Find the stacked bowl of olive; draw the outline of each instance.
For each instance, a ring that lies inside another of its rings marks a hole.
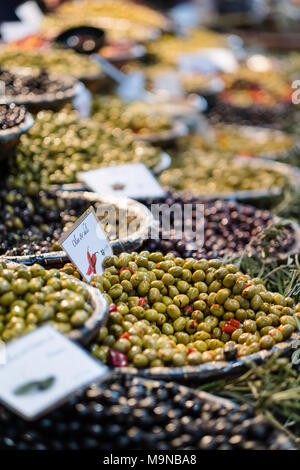
[[[54,269],[47,271],[42,266],[35,264],[29,267],[19,264],[1,262],[0,269],[0,339],[6,343],[33,331],[41,325],[49,324],[62,333],[67,335],[71,338],[84,343],[91,340],[104,321],[107,311],[107,306],[101,295],[94,289],[58,270]]]
[[[286,344],[297,327],[296,317],[300,318],[300,305],[295,307],[292,297],[285,298],[282,294],[268,292],[260,278],[253,278],[238,271],[237,267],[232,264],[226,264],[217,259],[209,260],[177,257],[171,253],[164,256],[159,252],[143,251],[139,253],[123,253],[119,256],[108,257],[104,261],[105,270],[102,276],[95,276],[92,280],[92,285],[102,291],[109,304],[109,316],[107,325],[101,328],[96,342],[91,348],[92,353],[103,362],[125,370],[130,365],[138,369],[151,369],[155,373],[170,373],[165,368],[181,368],[185,366],[199,366],[198,371],[207,363],[220,361],[225,368],[224,361],[235,361],[249,355],[254,357],[262,351],[273,350],[277,344]]]

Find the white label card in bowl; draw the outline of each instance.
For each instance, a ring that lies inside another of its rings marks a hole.
[[[53,327],[46,325],[10,343],[6,348],[6,363],[0,366],[0,401],[6,406],[24,419],[32,421],[36,419],[65,402],[72,394],[85,388],[93,382],[104,380],[109,374],[108,368],[97,361],[83,349],[57,331]]]
[[[103,274],[103,267],[102,265],[104,258],[113,254],[112,249],[108,240],[92,206],[83,214],[82,214],[68,231],[63,234],[59,241],[60,244],[77,268],[83,277],[89,282],[94,274]]]
[[[194,73],[198,73],[208,75],[213,75],[220,71],[227,73],[231,73],[237,71],[238,63],[232,51],[224,48],[204,48],[200,50],[192,53],[180,54],[178,61],[179,70],[183,72]]]
[[[164,197],[165,192],[148,168],[142,163],[138,163],[136,164],[121,165],[103,168],[80,173],[77,176],[89,189],[103,196],[112,195],[119,197],[127,197],[137,199]]]

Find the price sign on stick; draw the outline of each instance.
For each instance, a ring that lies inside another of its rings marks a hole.
[[[77,268],[83,277],[89,282],[94,274],[103,274],[103,269],[102,264],[105,257],[113,254],[112,249],[93,208],[91,206],[73,225],[60,239],[59,242],[65,251]]]

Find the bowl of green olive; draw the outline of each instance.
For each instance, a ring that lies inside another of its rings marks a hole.
[[[293,299],[267,290],[262,280],[240,272],[236,266],[217,259],[200,259],[175,257],[171,252],[164,256],[158,252],[143,251],[139,253],[123,253],[119,256],[112,256],[104,260],[104,274],[92,278],[92,284],[102,292],[109,305],[109,315],[107,324],[99,330],[96,342],[90,347],[93,355],[114,368],[115,373],[138,375],[150,378],[169,378],[185,380],[210,380],[237,373],[244,369],[248,361],[263,362],[277,351],[290,352],[300,336],[297,327],[300,316],[300,303],[296,307]]]
[[[216,139],[214,149],[221,153],[227,153],[233,155],[257,158],[262,158],[283,161],[294,155],[299,154],[300,150],[299,142],[295,136],[276,129],[267,128],[259,126],[241,126],[226,124],[221,125],[216,125],[214,128]]]
[[[177,141],[177,148],[169,150],[172,161],[171,166],[160,175],[160,181],[163,186],[171,187],[178,191],[190,191],[197,195],[204,200],[230,199],[239,201],[271,206],[280,201],[285,191],[295,190],[299,187],[300,175],[299,169],[283,163],[266,159],[240,156],[236,157],[207,148],[198,136],[189,136]]]
[[[112,128],[129,129],[133,132],[133,137],[135,141],[143,141],[154,145],[165,146],[173,144],[179,138],[184,136],[188,133],[188,129],[183,119],[175,118],[167,113],[155,103],[150,103],[139,101],[127,103],[114,95],[98,95],[93,98],[92,117],[103,126]]]
[[[134,140],[132,131],[102,126],[93,117],[79,120],[76,111],[66,108],[56,113],[49,110],[40,111],[36,116],[34,125],[28,134],[22,137],[15,156],[10,165],[8,178],[10,187],[28,187],[33,184],[46,188],[53,185],[59,186],[78,182],[77,173],[110,166],[137,163],[143,163],[151,170],[156,173],[161,170],[162,160],[169,159],[160,149],[145,142],[138,142]]]
[[[105,324],[108,312],[108,305],[105,298],[101,295],[99,291],[77,279],[55,269],[48,270],[37,264],[28,267],[21,264],[0,262],[0,309],[1,313],[0,328],[0,339],[6,343],[32,331],[44,324],[49,324],[69,338],[82,344],[88,344],[95,336],[100,327]]]

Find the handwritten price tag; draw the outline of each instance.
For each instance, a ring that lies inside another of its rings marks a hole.
[[[59,242],[65,251],[77,268],[83,277],[89,282],[94,274],[103,274],[103,269],[102,264],[105,257],[113,254],[110,244],[101,226],[94,210],[91,206],[75,223],[67,232],[63,234]]]

